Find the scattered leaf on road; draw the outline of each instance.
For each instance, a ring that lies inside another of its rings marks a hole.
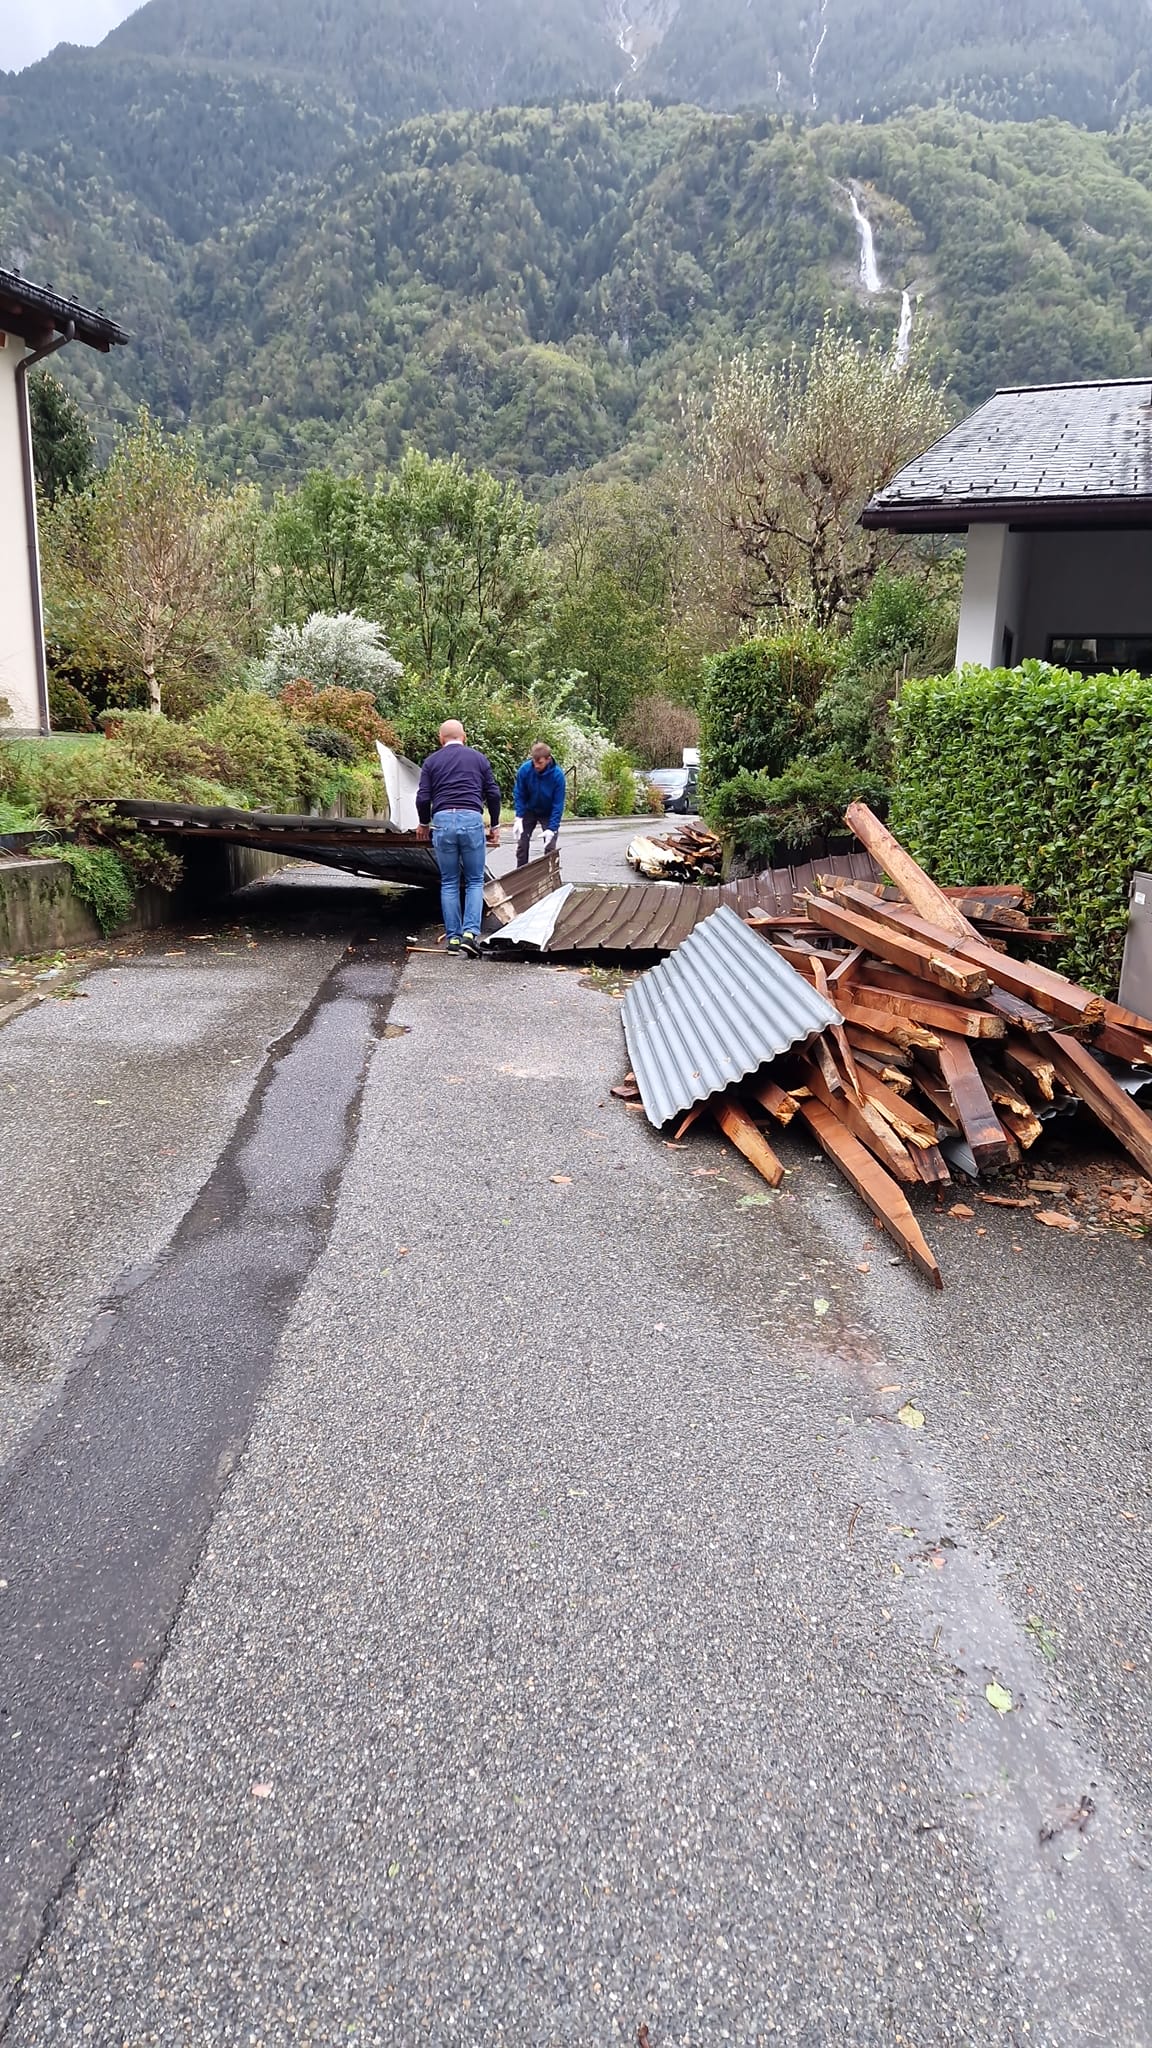
[[[266,1799],[272,1796],[273,1790],[273,1784],[266,1782],[252,1784],[250,1789],[252,1798]]]
[[[905,1426],[911,1429],[918,1430],[924,1426],[924,1413],[912,1403],[905,1403],[897,1413],[896,1419]]]
[[[869,1273],[871,1269],[870,1262],[856,1262],[855,1270],[862,1273]]]
[[[755,1206],[773,1206],[773,1195],[766,1191],[753,1191],[742,1196],[736,1205],[742,1209]]]
[[[990,1706],[1001,1715],[1009,1713],[1015,1707],[1012,1693],[996,1681],[991,1681],[985,1688],[985,1696]]]
[[[816,1298],[813,1303],[814,1312],[818,1317],[822,1317],[827,1314],[831,1305],[827,1299],[821,1298]]]
[[[720,1169],[710,1169],[699,1167],[692,1170],[692,1177],[716,1177],[720,1174]]]
[[[561,1174],[555,1174],[550,1177],[553,1184],[564,1186],[572,1185],[572,1177]]]

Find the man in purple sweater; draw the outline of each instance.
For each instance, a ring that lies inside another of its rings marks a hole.
[[[449,955],[479,954],[486,844],[498,847],[501,795],[487,756],[469,747],[462,723],[451,719],[439,727],[439,750],[423,761],[416,799],[419,839],[431,838],[441,876],[441,903]],[[482,819],[486,802],[491,823],[486,836]],[[465,892],[461,910],[461,883]]]

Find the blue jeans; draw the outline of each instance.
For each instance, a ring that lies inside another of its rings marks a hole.
[[[460,938],[462,931],[479,934],[483,912],[483,893],[485,862],[485,828],[482,814],[471,810],[442,810],[435,815],[432,828],[433,847],[441,875],[441,898],[443,922],[448,938]],[[461,911],[461,881],[464,886],[463,917]]]

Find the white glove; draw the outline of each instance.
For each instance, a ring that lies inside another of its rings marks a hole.
[[[513,818],[512,834],[513,844],[518,844],[523,828],[523,819],[518,815]]]
[[[553,830],[544,832],[543,845],[543,849],[545,854],[550,851],[555,844],[558,836],[558,830]]]

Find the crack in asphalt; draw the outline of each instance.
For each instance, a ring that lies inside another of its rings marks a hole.
[[[18,2009],[23,1981],[77,1878],[94,1832],[115,1809],[139,1714],[155,1684],[173,1627],[210,1538],[211,1524],[244,1449],[285,1321],[328,1237],[336,1192],[355,1139],[364,1079],[399,981],[399,942],[350,946],[291,1029],[273,1045],[230,1141],[157,1262],[126,1274],[94,1321],[64,1386],[0,1481],[0,1841],[0,2042]]]

